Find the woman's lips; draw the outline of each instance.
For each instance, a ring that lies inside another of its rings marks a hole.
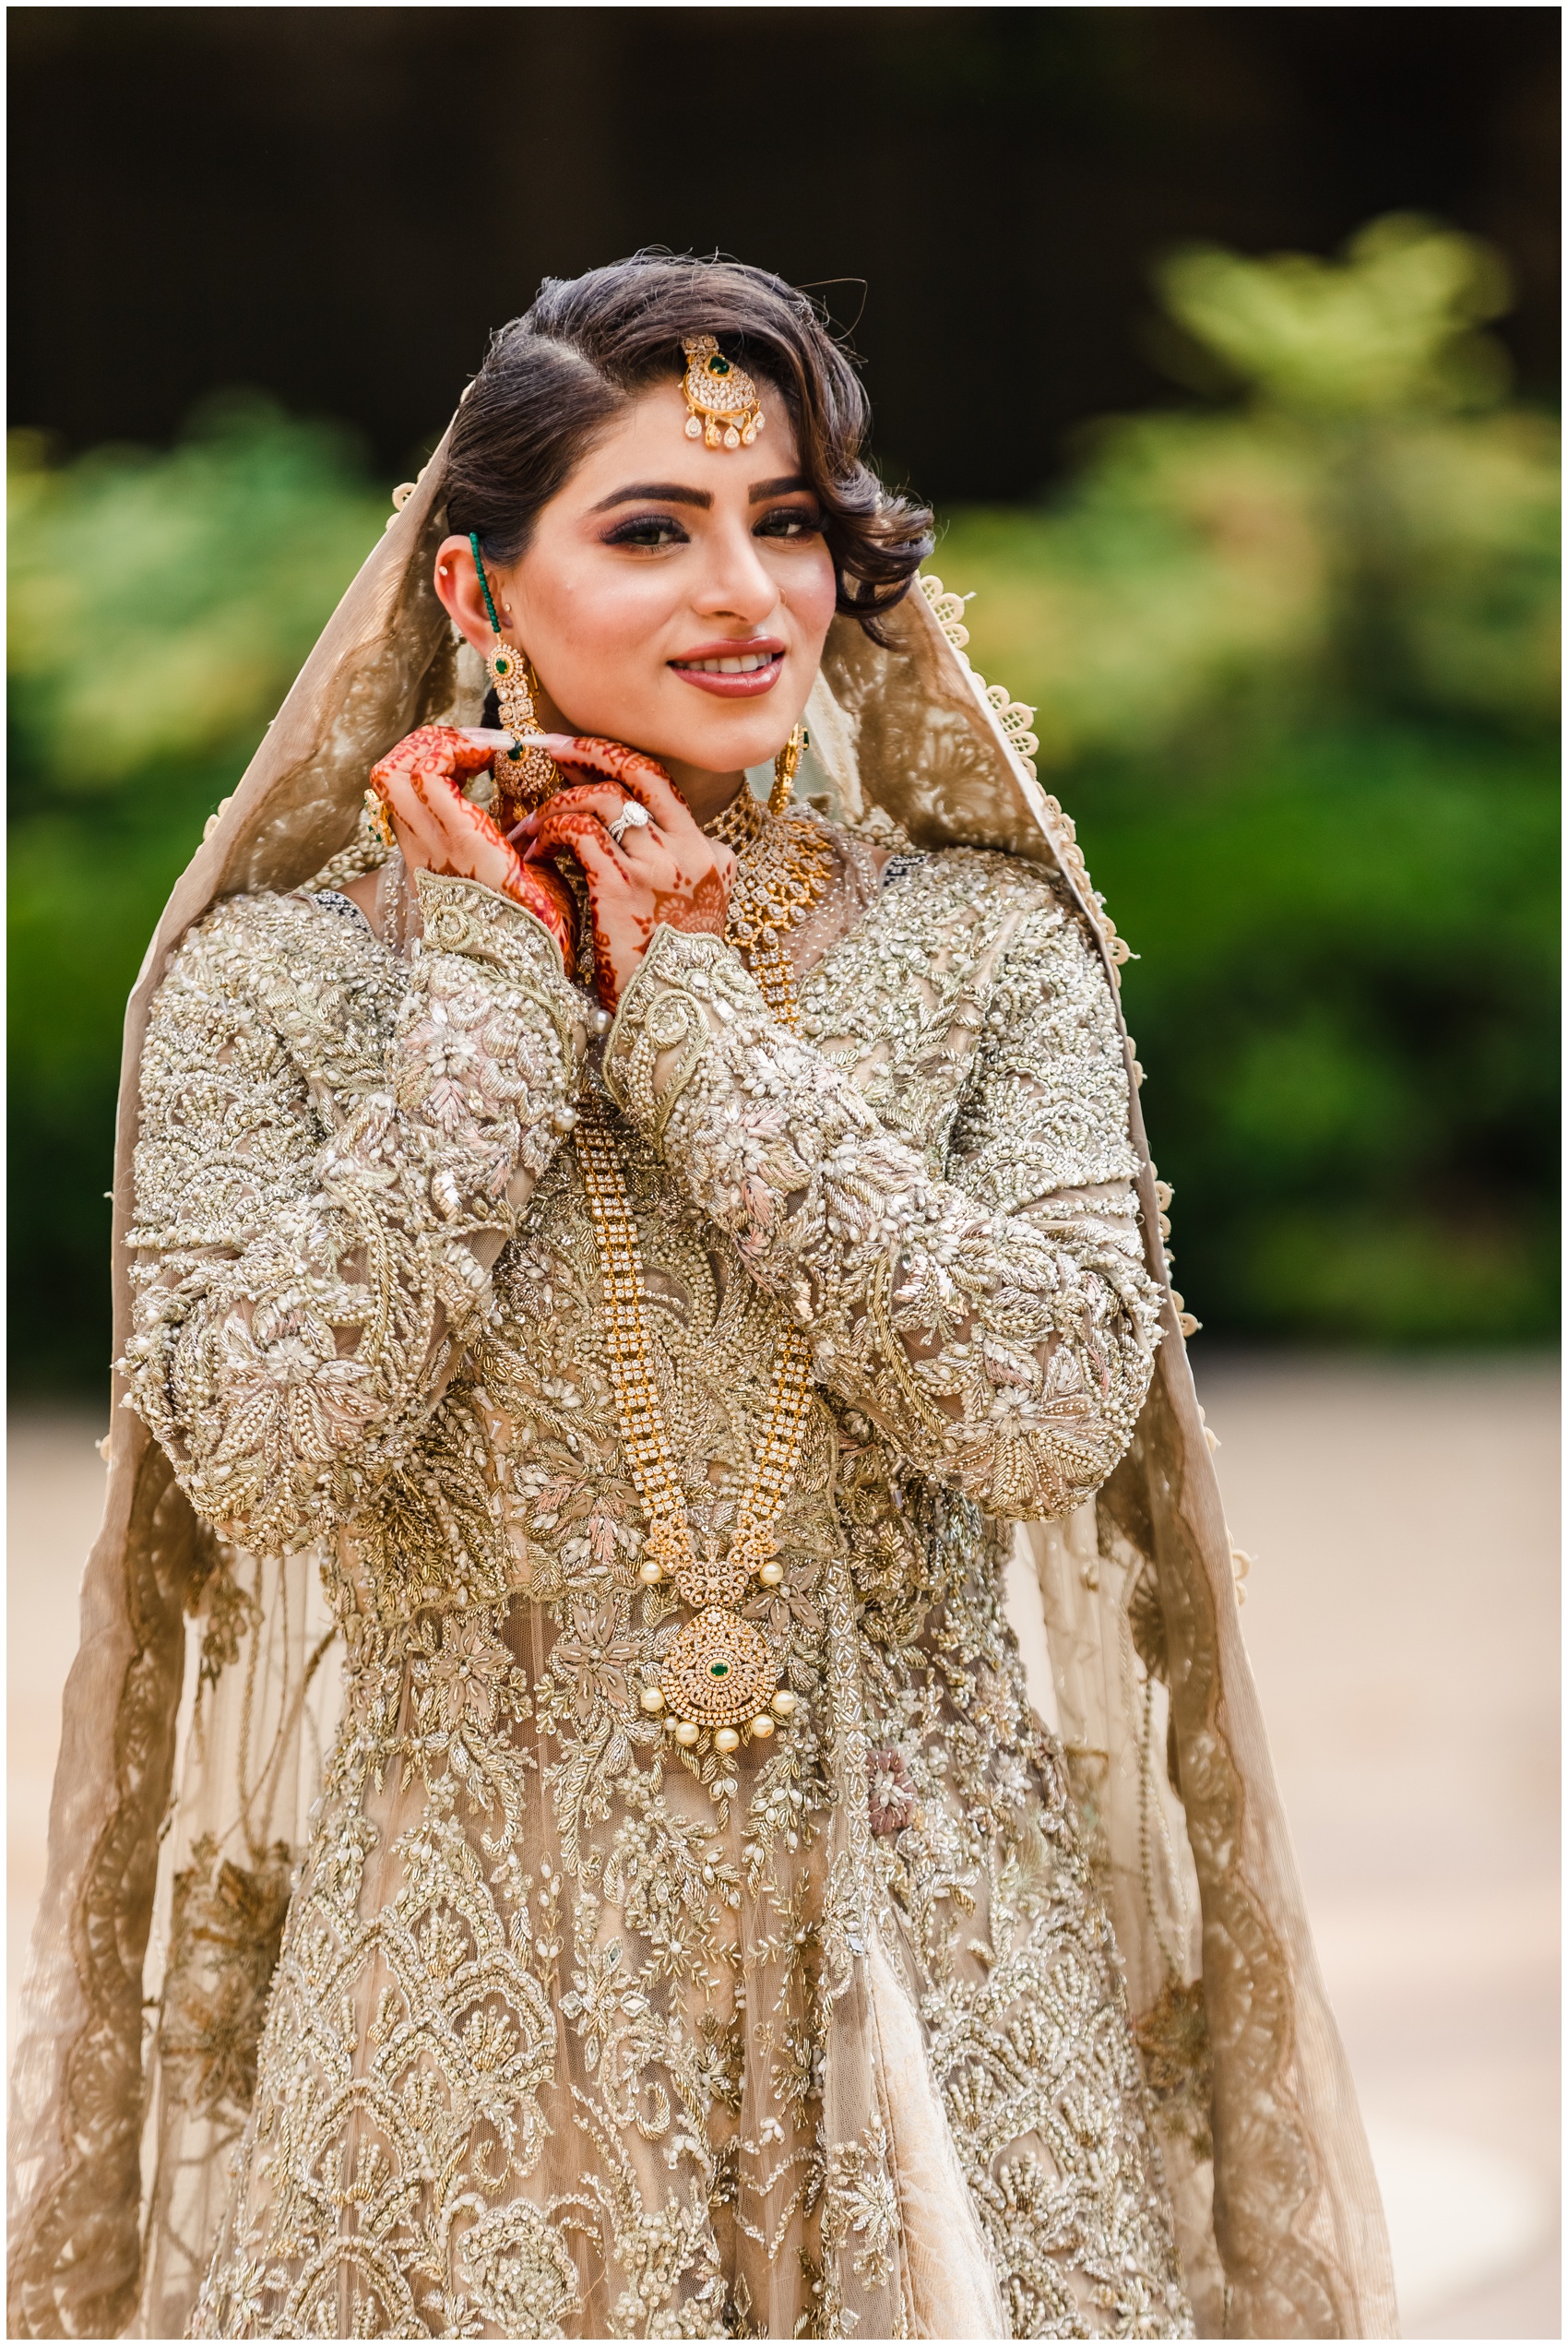
[[[717,644],[668,663],[673,673],[683,680],[722,698],[750,698],[767,693],[777,682],[783,666],[784,648],[776,642],[740,646]]]

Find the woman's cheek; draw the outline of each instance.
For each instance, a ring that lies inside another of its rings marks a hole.
[[[831,554],[824,548],[793,576],[780,578],[782,596],[802,631],[824,640],[836,610],[837,580]]]
[[[636,720],[663,681],[663,665],[656,657],[667,616],[662,604],[642,595],[575,597],[564,625],[532,655],[551,697],[573,731],[616,738],[636,738]]]

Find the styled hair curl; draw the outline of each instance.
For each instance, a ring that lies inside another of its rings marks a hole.
[[[863,458],[871,411],[861,380],[812,301],[774,274],[734,261],[643,253],[568,280],[547,279],[528,312],[493,333],[485,360],[461,401],[447,458],[447,520],[454,533],[477,532],[484,554],[499,565],[513,563],[527,550],[539,512],[562,488],[595,435],[645,388],[683,374],[683,338],[710,332],[725,354],[783,400],[795,432],[802,471],[818,499],[837,578],[837,608],[876,637],[878,618],[899,602],[933,542],[932,514],[918,502],[887,493]]]

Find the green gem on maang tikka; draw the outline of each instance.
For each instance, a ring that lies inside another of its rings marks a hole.
[[[709,359],[707,365],[709,374],[718,376],[725,376],[731,371],[730,362],[721,355],[715,355]]]

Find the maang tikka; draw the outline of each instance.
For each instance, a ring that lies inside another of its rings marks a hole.
[[[495,641],[486,658],[486,670],[496,694],[503,727],[512,734],[515,747],[510,755],[498,754],[493,764],[498,799],[493,812],[504,835],[524,816],[538,807],[562,785],[560,770],[545,750],[529,741],[541,731],[534,697],[539,682],[525,655],[504,638],[481,553],[477,532],[469,532],[469,544]]]
[[[754,380],[737,364],[724,356],[714,336],[704,334],[682,339],[687,365],[682,387],[689,411],[684,432],[690,439],[704,439],[709,447],[752,446],[766,422]]]

